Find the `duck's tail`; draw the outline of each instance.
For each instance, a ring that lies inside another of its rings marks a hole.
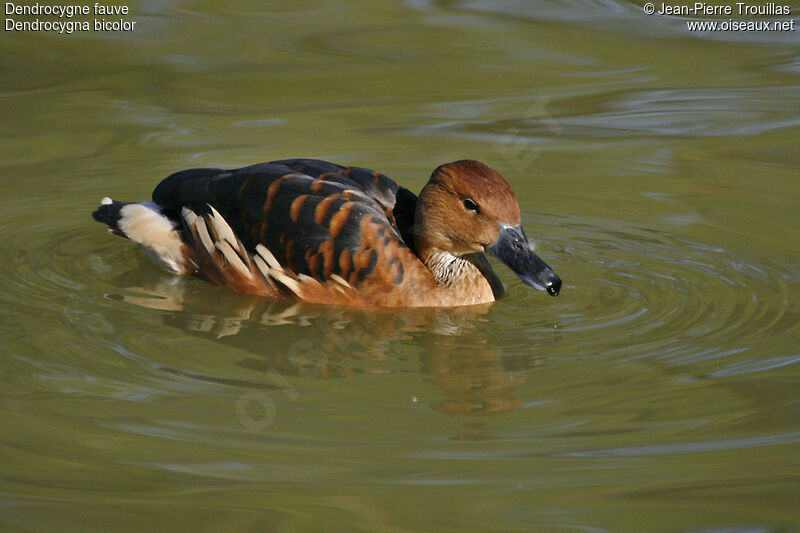
[[[181,274],[188,274],[194,272],[196,268],[192,259],[191,251],[184,243],[181,232],[180,223],[166,216],[160,206],[152,202],[131,203],[114,201],[110,198],[106,197],[101,200],[101,204],[92,214],[94,219],[107,225],[110,233],[129,239],[141,245],[151,259],[172,271]]]
[[[97,221],[107,225],[110,233],[121,237],[128,238],[126,234],[120,229],[119,224],[121,218],[120,209],[129,204],[125,202],[117,202],[108,197],[101,199],[101,204],[92,214],[93,218]]]

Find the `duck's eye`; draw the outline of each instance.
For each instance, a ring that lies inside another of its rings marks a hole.
[[[463,202],[464,207],[467,211],[477,213],[478,211],[478,207],[476,203],[470,198],[466,198]]]

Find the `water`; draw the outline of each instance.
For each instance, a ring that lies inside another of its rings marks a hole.
[[[800,281],[800,67],[798,33],[687,33],[681,20],[644,16],[637,5],[611,2],[427,1],[353,3],[321,0],[305,3],[150,2],[129,4],[136,32],[61,35],[4,32],[0,37],[0,205],[0,346],[0,498],[2,531],[129,531],[181,529],[200,531],[607,531],[768,532],[800,531],[799,315]],[[499,265],[509,296],[491,307],[421,311],[349,310],[240,296],[193,279],[178,279],[149,264],[132,244],[110,236],[88,216],[102,196],[144,200],[162,176],[193,165],[231,167],[300,155],[377,168],[417,192],[436,165],[465,156],[486,161],[504,174],[518,194],[528,234],[566,283],[559,299],[530,290]]]

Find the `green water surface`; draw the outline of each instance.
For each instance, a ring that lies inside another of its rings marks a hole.
[[[0,39],[0,532],[232,531],[527,531],[744,533],[800,530],[800,32],[688,32],[683,19],[645,15],[638,3],[549,0],[220,2],[157,0],[128,3],[136,31],[72,33],[3,31]],[[490,307],[418,311],[359,310],[288,303],[239,295],[194,279],[178,279],[148,262],[132,243],[109,235],[89,216],[102,197],[141,201],[169,173],[189,167],[234,167],[288,157],[313,157],[378,169],[417,192],[437,165],[461,158],[479,159],[498,169],[516,190],[528,234],[565,283],[558,299],[531,289],[498,264],[508,297]]]

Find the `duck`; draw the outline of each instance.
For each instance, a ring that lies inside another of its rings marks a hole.
[[[233,169],[199,168],[184,170],[168,176],[155,187],[151,201],[121,202],[104,197],[92,218],[107,225],[109,233],[137,242],[156,263],[177,274],[195,276],[242,293],[321,304],[385,307],[450,307],[491,303],[503,296],[504,287],[485,255],[490,254],[507,266],[527,285],[557,297],[563,284],[559,276],[538,256],[523,229],[519,204],[509,183],[491,167],[476,160],[460,160],[437,166],[418,196],[386,175],[369,169],[313,159],[285,159]]]

